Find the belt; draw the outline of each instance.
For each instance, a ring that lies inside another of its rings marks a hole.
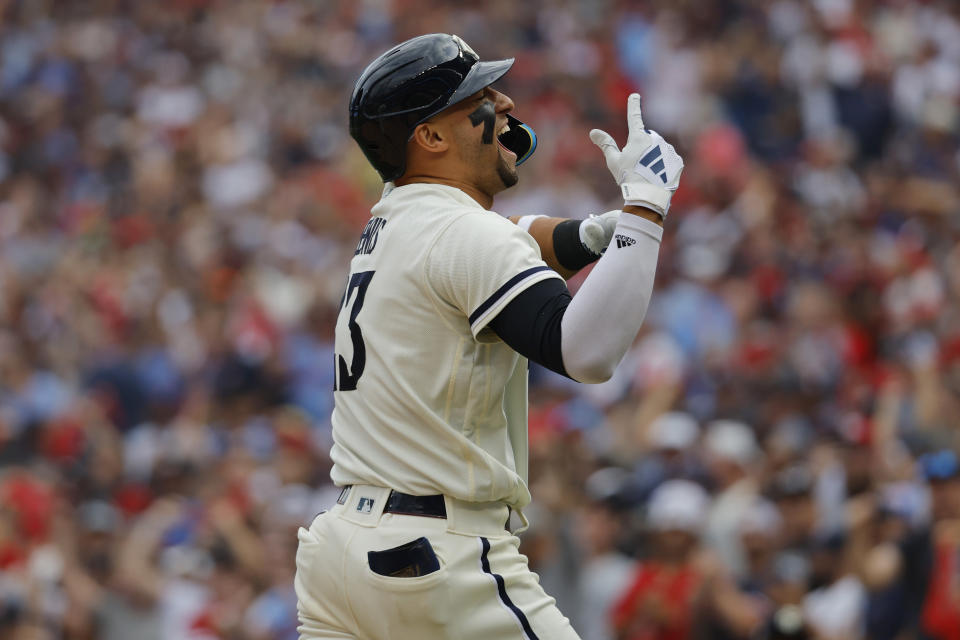
[[[407,494],[391,489],[383,508],[383,513],[387,513],[443,519],[448,519],[446,500],[441,494],[422,496]],[[478,506],[482,510],[486,508],[480,503],[465,503],[455,500],[451,503],[454,509],[452,526],[459,530],[468,522],[472,521],[473,506]],[[345,485],[336,503],[343,505],[348,502],[353,485]],[[506,505],[501,505],[506,511],[506,518],[503,526],[505,530],[510,531],[510,517],[512,510]],[[526,521],[521,514],[522,525],[518,532],[526,529]],[[361,511],[359,503],[356,511]],[[464,504],[471,505],[464,509]],[[466,525],[471,529],[473,525]]]
[[[383,511],[387,513],[446,519],[447,515],[444,496],[439,494],[435,495],[417,496],[391,490]],[[343,504],[352,485],[346,485],[341,492],[338,502]]]
[[[392,490],[383,511],[396,514],[439,518],[443,519],[447,518],[444,496],[440,495],[416,496],[402,493]]]

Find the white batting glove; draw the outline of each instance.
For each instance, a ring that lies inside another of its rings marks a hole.
[[[580,241],[587,250],[597,255],[602,255],[607,247],[613,236],[621,210],[616,210],[597,215],[591,215],[582,221],[579,227],[579,233]]]
[[[653,210],[666,217],[672,196],[678,186],[680,176],[684,166],[682,158],[678,155],[673,146],[666,142],[660,134],[644,129],[639,94],[633,93],[628,97],[628,140],[623,149],[619,149],[611,135],[597,128],[590,132],[590,138],[603,152],[608,168],[621,188],[626,205],[642,206]]]

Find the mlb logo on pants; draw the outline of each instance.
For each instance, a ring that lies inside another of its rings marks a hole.
[[[371,513],[373,506],[374,500],[370,498],[363,497],[358,501],[357,511],[366,514]]]

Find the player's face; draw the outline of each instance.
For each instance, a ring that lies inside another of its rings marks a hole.
[[[506,114],[513,109],[514,103],[508,96],[488,87],[468,98],[454,108],[454,137],[457,154],[471,172],[478,188],[491,195],[517,184],[518,176],[516,165],[517,155],[499,143],[498,134],[503,132],[507,124]]]

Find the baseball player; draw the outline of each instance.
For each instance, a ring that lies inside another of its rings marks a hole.
[[[528,216],[511,221],[490,211],[494,195],[518,182],[517,167],[537,146],[533,130],[512,115],[513,101],[489,86],[507,73],[514,59],[484,62],[457,36],[435,33],[407,40],[371,62],[357,82],[350,101],[350,133],[387,184],[353,255],[336,329],[336,373],[332,480],[343,489],[335,506],[300,531],[296,575],[301,638],[424,640],[574,639],[578,637],[519,553],[516,533],[524,528],[523,508],[532,500],[527,487],[527,359],[580,382],[596,383],[608,379],[638,332],[651,296],[662,226],[683,167],[681,157],[658,134],[645,130],[636,93],[628,101],[629,137],[622,151],[605,131],[590,131],[626,200],[622,210],[580,222]],[[563,278],[595,260],[597,264],[572,299]]]

